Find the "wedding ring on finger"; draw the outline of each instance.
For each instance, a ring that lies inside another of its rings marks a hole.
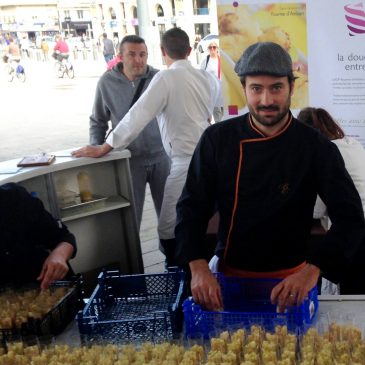
[[[294,298],[295,297],[298,295],[295,293],[290,293],[289,296],[290,297]]]

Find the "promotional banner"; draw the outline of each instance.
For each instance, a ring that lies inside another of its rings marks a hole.
[[[349,0],[345,1],[313,0],[308,3],[308,49],[310,106],[323,107],[329,111],[341,125],[348,135],[355,137],[365,146],[365,2],[353,1]],[[320,14],[327,14],[325,17]]]
[[[292,57],[294,72],[297,78],[291,108],[295,115],[302,108],[307,106],[322,107],[329,111],[345,130],[347,134],[357,138],[365,145],[365,1],[324,0],[290,1],[238,1],[218,0],[217,4],[222,70],[222,85],[225,98],[225,113],[227,118],[247,112],[246,104],[240,82],[234,71],[234,64],[248,46],[259,41],[274,41],[287,50]]]

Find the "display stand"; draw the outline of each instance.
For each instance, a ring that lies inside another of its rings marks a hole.
[[[69,151],[55,152],[56,160],[49,166],[21,168],[18,172],[6,174],[7,169],[11,172],[16,170],[16,166],[20,159],[8,161],[0,163],[0,185],[10,182],[18,183],[42,200],[46,209],[55,217],[61,219],[76,237],[78,249],[77,256],[70,262],[74,271],[83,274],[90,287],[95,287],[96,277],[102,268],[114,268],[125,274],[132,274],[143,273],[143,262],[139,237],[134,210],[134,203],[129,164],[130,151],[125,150],[118,152],[113,152],[101,158],[72,158]],[[81,171],[88,176],[91,185],[92,197],[91,201],[81,202],[79,195],[80,191],[77,176]]]

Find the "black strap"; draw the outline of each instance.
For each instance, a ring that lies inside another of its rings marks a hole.
[[[207,55],[205,69],[206,70],[210,57],[210,55]]]
[[[130,105],[129,110],[132,107],[139,98],[141,94],[145,83],[147,78],[143,78],[145,79],[141,79],[141,80],[134,95],[133,99]]]
[[[142,78],[144,79],[141,79],[136,91],[135,92],[134,96],[130,105],[129,110],[134,105],[141,95],[143,88],[146,82],[147,78]],[[111,128],[106,134],[104,141],[106,141],[106,140],[110,134],[113,130],[113,128]]]

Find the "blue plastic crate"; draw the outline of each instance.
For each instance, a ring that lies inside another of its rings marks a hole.
[[[271,279],[248,279],[229,277],[225,277],[221,274],[216,274],[221,287],[224,305],[224,312],[216,312],[204,310],[190,298],[185,300],[183,304],[183,309],[185,321],[185,335],[200,333],[204,335],[205,338],[209,338],[209,334],[220,328],[223,329],[240,326],[247,329],[253,324],[259,324],[269,331],[273,331],[276,325],[281,324],[286,325],[290,331],[295,331],[303,328],[306,324],[310,324],[313,320],[318,308],[317,287],[313,288],[310,292],[302,305],[288,308],[285,313],[277,313],[276,305],[271,304],[270,298],[271,290],[281,280]]]
[[[98,284],[83,311],[79,312],[77,319],[82,343],[102,342],[115,343],[123,343],[133,341],[137,342],[150,341],[155,342],[176,338],[181,331],[182,325],[182,315],[181,306],[185,292],[185,275],[182,271],[147,275],[122,275],[114,271],[107,271],[99,274]]]

